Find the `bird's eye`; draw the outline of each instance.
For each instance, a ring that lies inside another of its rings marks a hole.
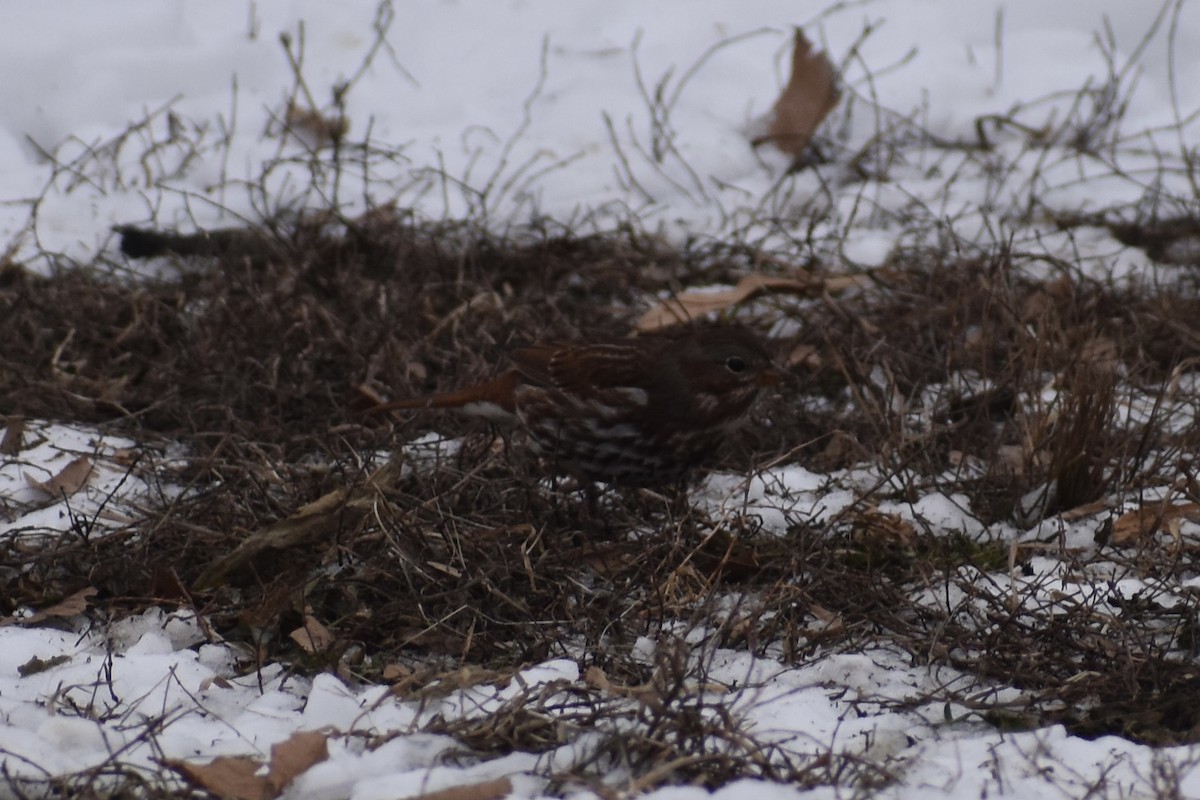
[[[726,359],[725,365],[728,370],[733,373],[741,373],[747,369],[748,365],[744,358],[737,356],[732,356]]]

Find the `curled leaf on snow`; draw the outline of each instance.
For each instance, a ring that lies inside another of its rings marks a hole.
[[[264,800],[271,797],[267,788],[266,778],[256,774],[261,766],[255,759],[243,756],[221,756],[204,765],[180,760],[168,760],[163,763],[177,772],[193,787],[233,800]]]
[[[414,800],[418,797],[422,800],[499,800],[511,794],[513,790],[511,780],[505,776],[501,778],[470,784],[465,784],[410,796]]]
[[[768,117],[767,132],[752,139],[753,146],[769,143],[791,157],[793,169],[802,164],[816,130],[840,99],[837,70],[824,53],[816,51],[801,29],[796,28],[794,38],[791,77]]]
[[[875,507],[853,515],[849,518],[852,534],[857,541],[868,546],[910,546],[916,538],[917,533],[912,523],[893,513],[881,512]]]
[[[79,456],[70,462],[51,478],[45,481],[41,481],[26,473],[25,478],[29,486],[44,493],[53,498],[72,495],[85,486],[90,478],[93,470],[92,460],[86,456]]]
[[[172,759],[164,761],[165,765],[177,772],[192,786],[220,796],[240,800],[270,800],[281,795],[294,779],[312,766],[328,758],[327,734],[320,731],[298,731],[285,741],[272,745],[267,774],[259,774],[262,765],[258,760],[244,756],[223,756],[206,763],[198,763]]]
[[[266,779],[273,792],[274,796],[278,796],[296,777],[304,772],[310,767],[327,759],[328,755],[327,734],[320,731],[298,731],[286,740],[272,746],[269,768]]]
[[[1179,526],[1182,521],[1200,521],[1200,503],[1183,503],[1173,505],[1157,504],[1135,509],[1123,514],[1115,520],[1112,526],[1111,541],[1113,545],[1123,545],[1134,544],[1157,531],[1165,530],[1171,533],[1177,539],[1179,535]]]
[[[645,706],[653,708],[660,708],[662,704],[659,690],[650,683],[634,686],[617,684],[611,681],[603,669],[597,666],[591,666],[585,672],[584,679],[588,686],[617,696],[633,698]]]
[[[46,671],[63,664],[70,662],[71,656],[65,654],[61,654],[47,659],[43,659],[37,656],[33,656],[26,662],[17,667],[17,672],[20,677],[26,677]]]
[[[33,626],[43,624],[50,619],[64,619],[82,614],[86,611],[90,599],[99,591],[94,587],[87,587],[78,591],[59,602],[33,614],[21,618],[11,617],[0,619],[0,627],[12,625]]]

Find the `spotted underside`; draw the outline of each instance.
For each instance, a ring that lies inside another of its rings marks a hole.
[[[566,472],[588,479],[628,486],[653,486],[679,481],[695,465],[710,460],[753,400],[757,387],[749,386],[727,393],[722,398],[720,413],[682,413],[678,416],[663,415],[648,404],[646,392],[638,387],[614,387],[588,395],[571,394],[555,388],[524,385],[517,389],[517,415],[538,452]],[[642,404],[630,403],[630,398],[642,399]],[[696,411],[708,404],[698,402]]]

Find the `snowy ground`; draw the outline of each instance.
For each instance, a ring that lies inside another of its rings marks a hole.
[[[899,245],[946,235],[984,247],[1010,237],[1020,249],[1076,260],[1095,275],[1149,279],[1161,267],[1098,228],[1059,232],[1047,212],[1132,214],[1194,196],[1181,150],[1199,141],[1200,67],[1200,6],[1185,2],[1154,7],[1121,0],[1081,3],[890,0],[829,5],[765,2],[395,3],[71,2],[8,7],[0,48],[1,237],[10,258],[45,267],[44,253],[118,262],[110,225],[148,222],[182,229],[228,225],[288,208],[325,207],[334,199],[350,212],[393,200],[431,220],[473,216],[501,229],[545,217],[584,231],[630,222],[671,236],[767,243],[869,269]],[[478,796],[536,797],[550,790],[541,774],[568,771],[587,744],[461,764],[447,757],[455,741],[420,731],[433,719],[491,714],[512,697],[534,697],[540,713],[570,719],[573,686],[596,681],[570,659],[534,665],[502,685],[466,686],[433,700],[343,683],[337,677],[297,678],[278,665],[247,672],[246,654],[206,641],[201,622],[182,612],[128,619],[105,630],[80,630],[69,600],[59,609],[28,609],[24,626],[0,620],[0,759],[10,787],[107,764],[154,769],[164,760],[246,755],[263,757],[298,730],[326,731],[329,757],[295,777],[286,797],[400,798],[476,783]],[[697,631],[694,658],[708,660],[709,687],[696,688],[784,758],[817,753],[846,756],[881,775],[882,789],[796,788],[739,781],[716,792],[718,797],[1018,798],[1200,796],[1200,747],[1152,748],[1113,738],[1086,741],[1052,728],[1009,735],[953,704],[926,701],[965,676],[912,663],[892,649],[829,656],[796,666],[709,647]],[[0,536],[43,537],[75,528],[119,529],[141,503],[156,502],[129,467],[128,442],[79,429],[27,421],[23,447],[0,465]],[[800,24],[840,64],[847,91],[825,130],[838,154],[868,153],[856,171],[840,159],[785,179],[782,156],[749,148],[746,135],[769,110],[786,78],[792,25]],[[788,466],[764,477],[749,490],[768,526],[835,513],[877,475],[818,475]],[[289,99],[331,116],[338,84],[354,148],[342,173],[332,174],[296,137],[280,134]],[[1038,540],[1040,529],[983,528],[960,500],[933,492],[918,503],[880,510],[988,541]],[[1089,156],[1050,135],[1118,112],[1124,113]],[[1055,597],[1080,589],[1059,561],[1047,556],[1021,581]],[[724,502],[746,502],[737,476],[717,476],[699,499],[718,514]],[[902,140],[908,125],[933,133],[947,146],[874,152],[872,139]],[[1095,517],[1060,523],[1068,546],[1091,547]],[[699,788],[661,788],[647,795],[662,800],[705,796]],[[977,141],[982,131],[995,146],[987,156],[953,145]],[[608,784],[616,792],[639,789],[616,769]],[[835,209],[814,231],[806,223],[811,208]],[[1095,581],[1122,579],[1127,597],[1146,585],[1115,573]],[[555,787],[579,797],[602,795],[594,786]],[[1046,147],[1029,147],[1027,132],[1046,129]],[[286,33],[303,82],[297,80],[280,35]],[[17,569],[0,566],[0,580],[17,580]],[[79,492],[55,482],[86,479]],[[119,487],[120,504],[100,502]]]

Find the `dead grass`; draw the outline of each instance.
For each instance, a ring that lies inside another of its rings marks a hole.
[[[841,297],[802,298],[773,310],[803,323],[780,352],[806,344],[818,358],[758,411],[772,427],[754,427],[728,463],[742,467],[781,455],[832,470],[868,459],[911,477],[909,487],[865,497],[858,513],[780,537],[760,533],[752,516],[715,523],[679,502],[645,493],[609,495],[601,522],[577,496],[552,489],[517,441],[457,419],[417,415],[393,427],[357,413],[370,393],[395,396],[452,386],[491,372],[514,343],[627,330],[643,297],[677,282],[729,280],[747,267],[736,258],[674,252],[648,241],[560,236],[501,242],[465,228],[423,227],[383,209],[346,225],[312,221],[291,228],[163,238],[126,231],[127,243],[184,253],[176,279],[134,284],[81,269],[41,278],[10,268],[0,291],[0,336],[28,346],[4,351],[0,387],[7,408],[26,416],[90,421],[149,442],[182,441],[190,457],[169,479],[189,489],[123,532],[99,538],[80,530],[42,551],[5,539],[3,559],[21,567],[21,581],[6,595],[4,612],[94,586],[106,613],[132,613],[153,605],[193,607],[220,638],[247,646],[247,670],[272,660],[374,682],[396,672],[427,677],[463,664],[501,674],[584,645],[611,681],[647,687],[638,709],[621,708],[609,722],[629,717],[645,735],[617,737],[578,773],[620,763],[651,784],[696,780],[712,786],[749,774],[815,785],[852,764],[781,762],[697,708],[681,687],[704,680],[691,660],[647,666],[629,654],[633,642],[675,620],[715,626],[713,643],[807,659],[819,648],[865,646],[882,636],[915,654],[1028,690],[1021,707],[973,705],[997,724],[1031,727],[1057,721],[1084,735],[1117,734],[1152,743],[1193,741],[1200,680],[1187,655],[1196,651],[1195,607],[1123,603],[1100,591],[1065,608],[1030,609],[1007,587],[978,581],[978,571],[1004,570],[1007,552],[933,532],[893,531],[868,508],[885,497],[917,499],[924,479],[958,463],[977,464],[941,490],[966,492],[991,521],[1027,514],[1030,489],[1051,486],[1035,513],[1047,515],[1109,496],[1131,496],[1170,477],[1170,455],[1194,451],[1194,430],[1117,424],[1114,409],[1121,386],[1162,393],[1174,370],[1200,356],[1195,297],[1183,290],[1134,292],[1090,282],[1066,269],[1051,282],[1023,278],[1018,253],[957,261],[911,252],[878,272],[877,284]],[[526,700],[492,721],[446,724],[471,752],[548,747],[566,733],[541,727]],[[203,587],[202,575],[257,532],[324,496],[331,504],[301,532],[305,546],[266,546]],[[464,439],[462,449],[432,465],[381,464],[376,454],[431,427]],[[1172,552],[1147,545],[1125,556],[1130,574],[1184,575],[1194,546]],[[913,604],[913,587],[942,584],[965,591],[961,605],[944,609]],[[333,636],[321,649],[302,648],[291,634],[316,620]],[[743,597],[734,613],[715,614],[721,598]],[[1059,389],[1052,404],[1031,401],[1049,384]],[[608,718],[592,695],[579,713]]]
[[[681,252],[635,234],[591,237],[535,230],[504,240],[463,225],[421,225],[391,208],[355,220],[324,218],[188,236],[131,229],[122,231],[128,253],[171,259],[174,277],[145,282],[87,269],[63,269],[44,279],[10,265],[0,277],[0,338],[24,346],[0,350],[0,399],[12,414],[94,423],[147,444],[133,470],[186,488],[119,532],[95,537],[86,520],[42,549],[17,538],[0,539],[0,559],[20,575],[0,602],[0,613],[50,603],[92,586],[96,612],[118,617],[154,606],[191,608],[214,638],[241,646],[247,672],[280,660],[300,672],[334,671],[349,680],[390,681],[402,692],[448,692],[488,675],[504,681],[524,664],[585,651],[606,682],[568,692],[527,693],[487,720],[444,720],[438,730],[458,737],[467,758],[518,749],[541,753],[592,729],[604,734],[587,758],[554,778],[562,788],[620,769],[638,790],[675,782],[715,786],[750,775],[808,786],[849,783],[866,789],[892,780],[880,767],[831,752],[803,759],[756,741],[706,695],[707,661],[691,656],[677,627],[708,631],[707,642],[802,661],[833,649],[859,650],[883,642],[1023,692],[1020,702],[994,703],[974,688],[946,696],[999,727],[1031,728],[1057,722],[1086,737],[1115,734],[1154,744],[1195,741],[1200,703],[1195,596],[1178,603],[1103,591],[1051,603],[1047,585],[1020,588],[982,576],[1020,572],[1032,552],[904,526],[872,509],[883,500],[916,500],[932,489],[966,494],[983,522],[1031,522],[1098,501],[1114,503],[1166,484],[1186,500],[1199,501],[1189,455],[1200,447],[1194,427],[1171,421],[1179,402],[1172,383],[1200,357],[1200,292],[1188,274],[1171,287],[1120,288],[1088,279],[1075,269],[1005,249],[984,256],[906,251],[850,291],[756,300],[739,318],[762,329],[791,320],[777,353],[807,352],[783,390],[764,400],[725,464],[740,471],[781,459],[828,471],[871,462],[893,478],[838,517],[768,535],[750,513],[715,521],[676,498],[643,492],[607,494],[599,516],[576,494],[552,485],[516,435],[436,414],[381,421],[360,413],[373,400],[449,388],[491,373],[517,343],[626,333],[650,296],[688,285],[733,281],[753,268],[823,277],[823,264],[798,265],[719,247]],[[1179,581],[1191,575],[1198,545],[1186,536],[1169,547],[1153,535],[1102,555],[1129,575]],[[462,447],[431,461],[412,451],[390,462],[380,454],[433,429],[460,441]],[[182,442],[188,457],[168,470],[155,467],[158,449]],[[962,600],[943,605],[914,602],[916,590],[932,587]],[[640,636],[659,642],[659,659],[649,666],[633,652]],[[1154,406],[1142,420],[1120,413],[1136,393]],[[1059,553],[1082,582],[1094,556]]]

